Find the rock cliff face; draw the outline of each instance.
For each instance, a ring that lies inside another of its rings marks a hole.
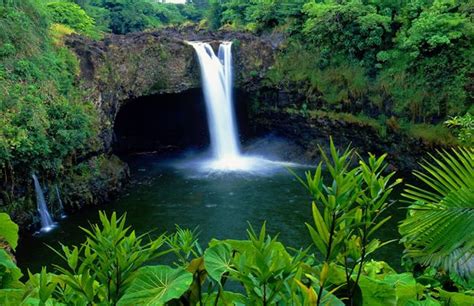
[[[264,38],[245,33],[196,31],[195,29],[185,29],[180,31],[175,29],[165,29],[154,32],[148,32],[125,35],[111,35],[100,41],[92,41],[80,36],[71,36],[66,43],[78,56],[80,63],[83,86],[90,90],[92,99],[100,112],[103,128],[101,137],[106,151],[110,149],[113,136],[113,124],[118,111],[122,106],[135,98],[151,95],[177,93],[200,87],[200,77],[198,61],[193,49],[186,41],[203,41],[210,42],[216,49],[220,41],[233,41],[234,53],[234,58],[236,86],[244,90],[254,90],[258,79],[264,76],[266,71],[272,64],[280,39],[271,37]]]
[[[369,152],[378,156],[387,153],[386,161],[390,164],[392,170],[407,172],[419,167],[418,162],[429,152],[435,151],[436,146],[423,140],[411,138],[405,135],[392,131],[387,131],[385,136],[381,137],[379,131],[369,124],[361,122],[352,122],[321,116],[317,118],[275,109],[264,109],[255,115],[253,122],[256,133],[264,135],[269,133],[292,140],[303,150],[306,160],[320,160],[320,146],[328,150],[329,137],[332,136],[337,147],[345,148],[348,144],[364,157]]]

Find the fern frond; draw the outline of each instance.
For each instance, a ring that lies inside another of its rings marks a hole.
[[[414,175],[422,182],[428,186],[425,188],[409,185],[402,195],[411,201],[409,216],[401,224],[399,228],[403,237],[401,241],[406,245],[406,255],[423,264],[441,268],[467,278],[474,276],[474,148],[459,148],[449,152],[445,151],[439,152],[437,157],[430,155],[432,162],[425,161],[422,165],[423,171],[415,171]]]

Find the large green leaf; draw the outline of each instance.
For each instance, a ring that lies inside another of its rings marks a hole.
[[[403,195],[413,202],[410,207],[410,215],[400,224],[400,232],[403,236],[401,241],[405,243],[408,255],[418,262],[436,267],[440,267],[467,279],[474,276],[474,162],[474,148],[459,148],[449,152],[444,151],[439,153],[437,157],[431,156],[432,161],[422,163],[423,172],[414,171],[415,176],[427,186],[421,187],[409,185]]]
[[[219,282],[220,282],[222,275],[229,270],[231,266],[232,256],[232,250],[230,245],[226,243],[219,243],[207,249],[204,253],[204,263],[206,270],[211,278]]]
[[[21,271],[12,260],[9,254],[4,250],[0,248],[0,289],[15,288],[20,288],[22,284],[18,281],[22,275]]]
[[[24,290],[20,289],[0,289],[0,305],[21,305],[23,298]]]
[[[385,276],[384,281],[385,282],[391,285],[395,288],[396,293],[397,305],[405,305],[411,301],[417,301],[417,297],[422,296],[425,288],[422,284],[417,284],[415,279],[411,273],[405,273],[399,274],[393,273]]]
[[[222,291],[218,292],[214,292],[210,295],[204,294],[202,298],[203,302],[203,306],[230,306],[228,305],[236,306],[240,306],[249,305],[249,302],[246,297],[241,294],[227,291]],[[217,303],[215,302],[217,298]]]
[[[0,213],[0,239],[4,239],[14,250],[17,246],[18,236],[18,225],[13,222],[10,218],[8,214],[4,213]]]
[[[395,287],[391,284],[382,280],[373,279],[365,276],[361,275],[359,283],[362,293],[363,300],[363,304],[368,306],[373,305],[397,305],[397,300]]]
[[[193,280],[192,274],[181,268],[176,269],[166,266],[146,266],[138,270],[137,275],[132,284],[126,291],[123,297],[119,300],[118,305],[162,305],[171,300],[181,297],[189,288]]]
[[[470,305],[474,305],[474,296],[472,296],[459,292],[448,292],[441,289],[438,290],[441,299],[451,306],[459,306]]]

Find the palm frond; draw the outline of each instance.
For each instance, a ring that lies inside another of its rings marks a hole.
[[[432,162],[425,161],[422,165],[423,171],[415,171],[414,175],[422,182],[427,185],[426,188],[409,185],[402,195],[411,201],[409,215],[401,224],[399,229],[403,237],[401,241],[406,245],[406,255],[423,264],[439,267],[464,277],[472,277],[474,272],[474,148],[459,148],[449,152],[445,151],[439,152],[437,157],[430,155]]]

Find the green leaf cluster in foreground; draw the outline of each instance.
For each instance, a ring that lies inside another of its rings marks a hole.
[[[5,305],[274,305],[468,305],[474,304],[473,277],[472,201],[458,202],[453,200],[470,199],[472,191],[474,150],[470,149],[456,149],[452,153],[444,152],[424,166],[425,171],[415,173],[427,185],[427,189],[411,186],[405,191],[412,204],[407,218],[400,228],[406,248],[405,259],[422,264],[413,271],[398,273],[384,262],[371,259],[369,255],[386,243],[374,238],[373,234],[387,222],[379,216],[391,203],[388,199],[389,194],[400,181],[391,179],[395,173],[386,173],[384,157],[369,156],[366,161],[357,158],[358,164],[353,165],[355,156],[350,148],[342,152],[338,151],[332,143],[329,154],[322,152],[323,160],[313,173],[309,172],[300,181],[309,191],[313,199],[313,221],[306,223],[314,244],[306,249],[290,249],[266,232],[265,223],[258,232],[250,225],[246,240],[212,240],[204,251],[200,246],[195,231],[179,228],[172,234],[154,237],[149,233],[138,235],[126,223],[125,216],[117,217],[115,213],[108,217],[100,212],[100,223],[84,230],[87,239],[78,246],[62,246],[58,251],[52,248],[63,260],[63,264],[55,267],[56,273],[48,273],[45,267],[39,274],[29,274],[26,282],[20,282],[21,273],[14,261],[8,246],[15,247],[18,239],[16,227],[5,214],[1,214],[0,236],[3,247],[0,251],[0,304]],[[173,265],[152,265],[166,254],[174,258]],[[441,213],[449,214],[433,223],[430,214],[437,215]],[[436,260],[437,256],[449,257],[448,262]],[[322,176],[322,166],[328,170],[329,176]],[[416,218],[420,221],[413,226],[412,218]],[[447,242],[445,237],[455,237]],[[455,225],[449,226],[452,219]]]

